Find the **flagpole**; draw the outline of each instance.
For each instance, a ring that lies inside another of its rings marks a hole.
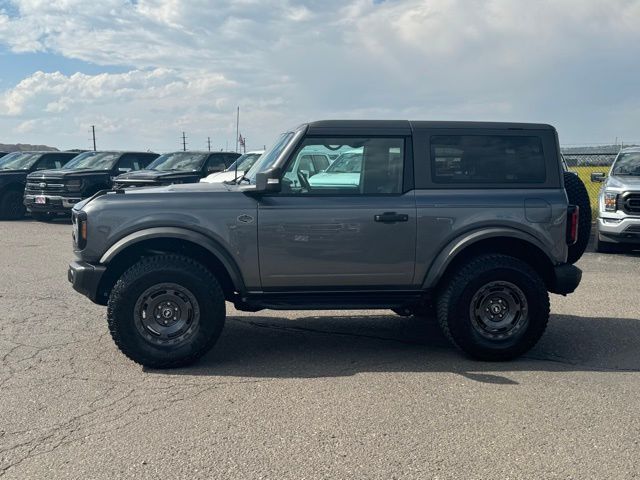
[[[238,105],[237,109],[237,113],[236,132],[236,145],[235,152],[238,152],[239,134],[239,114],[240,110]]]

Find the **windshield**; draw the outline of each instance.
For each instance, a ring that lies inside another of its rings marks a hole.
[[[75,157],[65,165],[65,169],[77,170],[84,169],[107,170],[112,169],[120,154],[117,152],[85,152]]]
[[[362,153],[358,152],[353,152],[351,153],[346,153],[339,156],[331,165],[326,171],[328,173],[361,173],[362,157]]]
[[[31,168],[41,156],[41,153],[30,153],[14,152],[8,155],[7,155],[0,159],[0,170],[27,170]]]
[[[255,175],[267,169],[275,162],[294,135],[294,132],[287,132],[280,135],[272,147],[266,150],[265,152],[253,166],[245,175],[252,183],[255,183]]]
[[[175,152],[162,155],[152,162],[147,168],[148,170],[167,171],[191,171],[198,170],[201,168],[207,154],[190,152]]]
[[[227,171],[235,171],[236,169],[240,171],[248,171],[255,163],[260,157],[263,153],[248,153],[239,157],[231,166],[227,168]]]
[[[629,153],[624,153],[620,154],[615,163],[613,168],[612,175],[625,175],[640,176],[640,152],[631,152]]]

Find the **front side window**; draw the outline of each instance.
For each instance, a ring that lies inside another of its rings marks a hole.
[[[542,183],[546,182],[546,169],[541,138],[533,136],[467,135],[441,135],[431,137],[432,176],[435,183],[454,184],[511,184]]]
[[[72,157],[68,155],[60,154],[45,154],[41,159],[36,166],[36,170],[40,170],[57,169],[62,168]]]
[[[225,170],[226,166],[225,159],[223,156],[217,155],[213,155],[208,158],[206,165],[206,171],[209,175],[209,173],[214,173],[219,172]]]
[[[615,163],[613,168],[612,175],[617,175],[640,176],[640,152],[631,152],[629,153],[624,153],[620,154]]]
[[[398,194],[402,192],[403,178],[404,138],[369,138],[363,137],[341,138],[314,138],[306,138],[300,147],[290,160],[287,166],[282,183],[282,193],[305,194]],[[335,158],[330,165],[329,158]]]

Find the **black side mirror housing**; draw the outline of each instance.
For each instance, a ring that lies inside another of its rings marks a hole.
[[[256,174],[256,180],[255,189],[251,190],[255,193],[276,193],[280,192],[282,187],[281,180],[282,173],[281,168],[272,168]]]
[[[593,182],[597,182],[599,183],[604,182],[606,175],[604,172],[592,172],[591,175],[591,181]]]

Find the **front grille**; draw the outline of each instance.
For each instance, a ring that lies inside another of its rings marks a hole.
[[[42,194],[40,195],[57,194],[63,193],[65,189],[63,183],[52,182],[48,182],[44,180],[40,182],[36,181],[28,181],[26,185],[26,189],[25,193],[35,195]]]
[[[636,215],[640,215],[640,193],[630,193],[628,192],[623,194],[618,197],[618,208],[628,214]]]
[[[627,227],[625,231],[627,232],[636,233],[640,233],[640,225],[632,225],[628,227]]]

